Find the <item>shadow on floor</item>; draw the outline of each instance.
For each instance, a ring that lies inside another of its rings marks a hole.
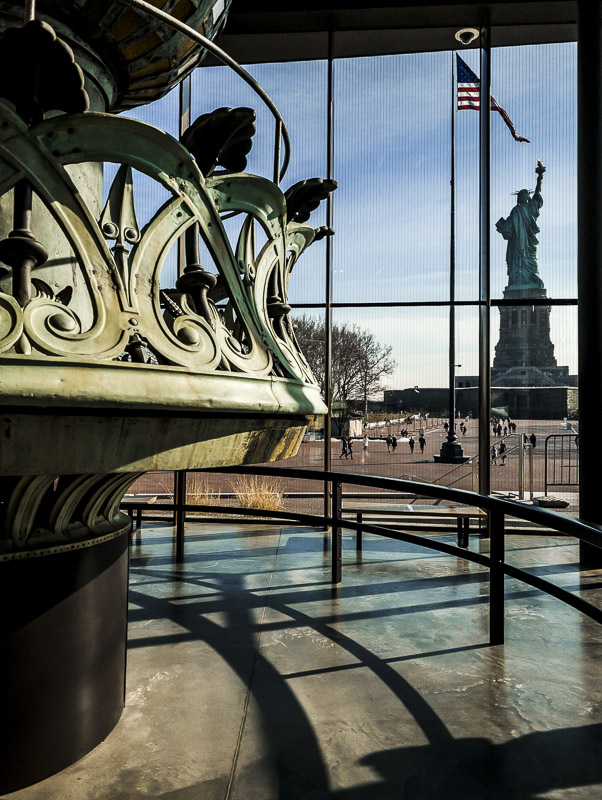
[[[204,642],[214,649],[237,675],[260,712],[269,755],[260,768],[273,774],[279,800],[503,800],[535,800],[544,793],[602,783],[602,724],[527,734],[497,745],[484,738],[455,738],[421,693],[385,660],[342,632],[338,625],[346,615],[322,609],[318,620],[292,604],[300,599],[293,584],[290,593],[270,594],[269,588],[249,590],[245,585],[245,575],[230,572],[208,573],[191,571],[195,559],[187,559],[187,571],[168,573],[146,569],[139,570],[149,580],[178,582],[182,588],[176,599],[151,597],[131,586],[130,599],[138,608],[133,611],[136,620],[164,618],[174,621],[190,639]],[[258,647],[258,634],[275,626],[263,626],[257,616],[262,606],[285,614],[287,627],[307,626],[336,643],[382,681],[413,718],[429,744],[384,750],[365,757],[359,762],[378,776],[374,782],[342,790],[332,790],[328,771],[314,726],[290,684],[291,675],[281,675]],[[230,775],[157,795],[164,800],[223,797],[223,788],[231,783],[234,797],[260,797],[253,792],[253,765],[239,766],[235,751]],[[462,582],[463,586],[480,583],[484,577],[480,574],[413,579],[410,588],[429,590]],[[372,584],[346,587],[342,592],[353,596],[403,590],[403,584],[384,581],[384,585]],[[487,602],[488,597],[470,597],[425,604],[424,610]],[[328,601],[331,595],[324,587],[303,595],[311,604]],[[224,612],[228,624],[218,625],[206,617],[205,612]],[[385,612],[375,607],[359,615],[364,619],[375,619]],[[130,643],[133,647],[152,644],[152,636]],[[555,564],[540,568],[549,574],[563,569]],[[203,590],[211,593],[212,601],[208,606],[203,599]],[[450,648],[453,652],[482,646],[473,644],[464,648]],[[159,642],[168,644],[173,637],[166,636]],[[412,614],[423,609],[412,604]],[[398,616],[407,609],[394,608]],[[519,594],[531,597],[532,590]],[[244,718],[240,736],[244,735]]]
[[[602,783],[602,724],[529,734],[496,746],[484,738],[459,739],[444,747],[431,746],[394,749],[371,755],[363,761],[381,776],[383,783],[331,794],[337,800],[381,800],[395,798],[402,800],[511,800],[533,800],[550,791]]]

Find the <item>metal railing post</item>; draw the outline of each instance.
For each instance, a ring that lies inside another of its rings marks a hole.
[[[504,644],[504,560],[505,556],[504,527],[504,514],[498,511],[489,510],[488,515],[488,521],[490,541],[490,645]]]
[[[531,446],[528,451],[529,471],[529,499],[532,500],[534,492],[534,474],[533,470],[534,468],[533,447]]]
[[[548,490],[548,446],[550,437],[548,435],[544,442],[544,495],[547,496]]]
[[[324,329],[325,336],[324,345],[324,397],[327,408],[327,412],[324,418],[324,471],[329,472],[332,467],[332,341],[332,296],[333,274],[333,252],[331,236],[327,236],[325,251],[325,306]],[[327,179],[332,180],[334,175],[334,32],[329,30],[328,37],[327,105],[326,174]],[[328,481],[324,483],[324,517],[330,517],[332,508],[330,495],[331,485]],[[326,227],[333,228],[334,223],[333,202],[332,193],[329,193],[326,202]]]
[[[333,509],[332,544],[332,583],[337,584],[341,582],[342,578],[342,487],[338,480],[333,483]]]
[[[518,452],[519,452],[519,499],[524,500],[524,489],[525,485],[524,476],[524,449],[525,451],[524,441],[522,435],[520,435],[520,440]]]
[[[176,562],[181,563],[184,559],[184,534],[185,512],[183,507],[186,503],[187,472],[183,470],[175,472],[175,504],[176,540]]]
[[[471,462],[472,470],[472,491],[477,492],[479,488],[478,481],[478,471],[477,467],[478,463],[478,458],[474,456]]]

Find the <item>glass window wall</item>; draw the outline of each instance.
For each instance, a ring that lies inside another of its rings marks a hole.
[[[334,228],[332,271],[333,393],[333,442],[324,446],[322,419],[312,420],[307,438],[291,465],[321,469],[329,445],[334,469],[354,469],[373,474],[407,476],[474,489],[478,446],[479,380],[479,114],[471,110],[453,112],[452,52],[440,52],[335,60],[333,72],[334,132],[334,176],[340,185],[333,198]],[[528,461],[533,455],[532,490],[545,492],[544,441],[548,435],[576,434],[578,428],[576,308],[576,44],[552,44],[528,47],[496,48],[492,53],[492,94],[526,142],[515,140],[502,114],[492,114],[491,131],[491,419],[483,420],[496,450],[507,436],[507,457],[491,459],[492,489],[517,493],[519,484],[529,488]],[[312,176],[327,177],[327,65],[326,61],[255,65],[248,69],[275,101],[290,131],[293,155],[282,189]],[[274,120],[248,86],[227,68],[202,68],[192,75],[191,118],[223,106],[251,106],[257,110],[257,132],[247,171],[271,177],[273,168]],[[322,381],[327,262],[324,240],[311,246],[292,273],[289,301],[294,305],[292,317],[302,347]],[[513,294],[508,255],[509,239],[502,223],[517,204],[519,189],[537,190],[537,161],[543,162],[540,215],[533,220],[539,278]],[[455,353],[455,398],[457,433],[469,461],[457,471],[434,461],[446,435],[443,425],[450,412],[450,277],[452,112],[455,116]],[[371,381],[361,377],[361,354],[349,356],[358,339],[387,366]],[[173,93],[164,102],[162,125],[173,133],[177,111]],[[351,433],[356,444],[353,460],[341,457],[341,433]],[[479,73],[479,51],[467,50],[460,54],[471,70]],[[314,228],[326,224],[324,203],[310,218]],[[528,453],[523,449],[524,434],[536,436],[536,448]],[[399,440],[395,455],[385,440],[394,432]],[[356,376],[349,386],[341,373],[356,366]],[[234,238],[239,221],[234,219],[226,223]],[[312,505],[296,500],[289,508],[308,509]],[[417,442],[424,428],[424,453]],[[157,112],[141,110],[150,119]],[[297,483],[286,491],[301,491]]]

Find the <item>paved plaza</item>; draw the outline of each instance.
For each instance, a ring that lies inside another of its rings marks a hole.
[[[577,611],[514,580],[506,579],[506,646],[488,646],[488,571],[472,563],[367,534],[359,561],[351,537],[345,536],[343,584],[334,592],[329,582],[328,541],[320,530],[257,526],[243,528],[232,523],[217,525],[187,524],[185,563],[173,564],[173,528],[149,525],[131,549],[129,640],[126,704],[122,718],[108,738],[77,763],[38,784],[6,796],[6,800],[394,800],[598,800],[602,795],[602,695],[600,689],[601,628]],[[507,560],[599,603],[602,572],[579,572],[575,544],[563,538],[511,536]],[[487,540],[474,539],[470,546],[487,553]]]
[[[418,443],[418,423],[409,431],[417,441],[413,455],[407,442],[400,441],[395,452],[389,452],[385,440],[389,430],[399,435],[404,425],[399,424],[370,430],[368,451],[364,450],[361,439],[354,440],[353,458],[341,458],[341,440],[333,439],[331,445],[332,468],[336,471],[388,477],[421,480],[472,491],[475,474],[471,464],[457,465],[434,463],[433,455],[438,454],[447,434],[438,422],[425,429],[426,451],[421,455]],[[508,437],[506,441],[509,450],[520,441],[523,434],[535,434],[537,441],[533,453],[532,485],[535,496],[544,494],[544,464],[545,438],[551,435],[564,435],[566,445],[575,440],[561,420],[542,421],[518,421],[517,435]],[[519,454],[517,448],[509,454],[504,466],[499,458],[496,464],[491,465],[491,492],[518,497],[519,481]],[[297,455],[293,458],[278,462],[277,466],[319,470],[323,468],[324,452],[324,441],[309,441],[302,444]],[[165,495],[171,491],[172,477],[168,474],[155,473],[142,477],[130,491],[138,493]],[[459,436],[466,456],[476,456],[478,448],[478,420],[468,420],[466,436]],[[571,503],[567,513],[578,514],[578,485],[549,487],[548,494],[561,495]],[[322,484],[305,482],[298,480],[283,480],[281,484],[286,492],[319,492]],[[223,495],[231,491],[231,477],[212,474],[208,485]],[[530,500],[531,476],[529,453],[530,447],[525,451],[524,468],[525,500]],[[298,498],[287,501],[286,509],[309,510],[319,513],[320,503],[303,503]],[[499,441],[489,429],[492,443]]]
[[[425,427],[426,447],[423,455],[418,445],[418,424],[408,432],[415,438],[416,442],[413,455],[407,442],[399,442],[395,452],[388,452],[385,439],[389,428],[371,430],[368,450],[365,454],[360,439],[354,442],[353,465],[351,459],[339,458],[341,451],[340,442],[332,442],[332,469],[401,478],[410,476],[446,485],[454,481],[457,488],[472,489],[472,471],[469,464],[460,466],[435,463],[432,456],[439,453],[447,434],[442,426]],[[544,492],[544,443],[547,436],[568,433],[563,421],[517,421],[517,434],[535,434],[537,441],[533,454],[534,492]],[[516,491],[518,484],[518,451],[509,454],[505,467],[501,466],[501,459],[491,467],[492,491]],[[286,465],[317,467],[321,464],[323,443],[309,443],[309,452],[302,448],[296,458],[287,460]],[[469,420],[467,424],[467,435],[462,437],[458,429],[458,436],[466,456],[476,456],[478,451],[478,420]],[[506,440],[508,449],[518,442],[520,436],[509,436]],[[403,425],[397,424],[390,428],[398,437]],[[528,457],[525,461],[526,479],[528,479]],[[499,441],[499,437],[491,435],[491,443]],[[566,487],[577,492],[577,486]]]

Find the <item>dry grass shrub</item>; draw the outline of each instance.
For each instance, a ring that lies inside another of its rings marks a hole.
[[[159,484],[162,489],[167,496],[167,503],[174,503],[174,495],[173,482],[167,482],[160,478]]]
[[[219,506],[221,503],[221,492],[213,487],[211,481],[208,476],[197,473],[190,473],[187,478],[187,503],[193,505],[198,505]]]
[[[244,508],[275,511],[284,509],[284,488],[283,483],[280,479],[263,476],[239,476],[231,482],[231,487],[236,496],[240,506]]]

